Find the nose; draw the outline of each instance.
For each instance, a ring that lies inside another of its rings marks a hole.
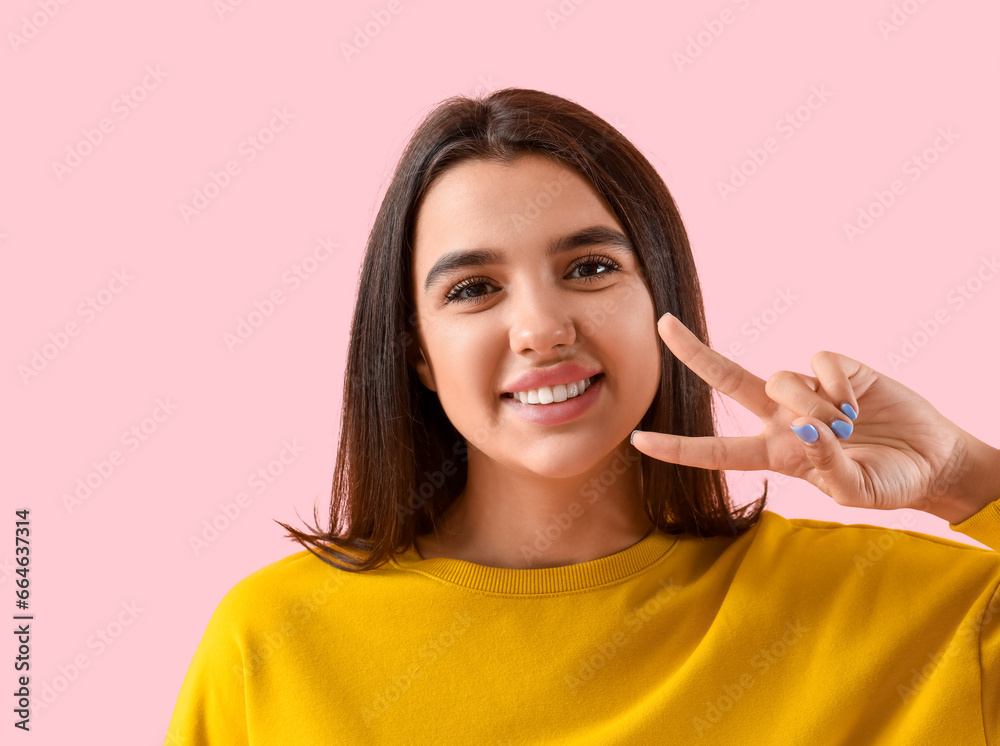
[[[527,298],[520,298],[521,302],[513,304],[515,308],[511,319],[510,340],[512,350],[519,354],[529,354],[533,352],[544,357],[555,349],[559,352],[568,351],[576,341],[576,325],[564,299],[556,292],[550,292],[547,297],[543,297]]]

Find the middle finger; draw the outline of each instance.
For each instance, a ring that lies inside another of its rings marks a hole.
[[[808,417],[818,419],[829,424],[840,439],[846,439],[853,430],[853,424],[846,415],[842,413],[821,388],[817,379],[799,373],[788,371],[778,371],[767,381],[766,390],[771,399],[785,407],[798,417]]]

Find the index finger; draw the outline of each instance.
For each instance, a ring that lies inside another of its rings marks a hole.
[[[713,388],[737,401],[757,416],[763,418],[775,403],[766,394],[764,381],[701,342],[679,319],[668,312],[658,320],[657,327],[662,339],[671,351],[679,360]]]

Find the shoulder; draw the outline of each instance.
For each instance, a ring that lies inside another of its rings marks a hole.
[[[913,524],[912,516],[902,514],[898,528],[861,524],[848,524],[804,518],[788,518],[765,509],[758,521],[736,544],[744,544],[746,560],[766,573],[802,574],[819,579],[848,571],[857,579],[869,576],[908,579],[914,582],[956,582],[964,578],[975,585],[1000,576],[1000,552],[910,530],[904,527]]]
[[[259,627],[279,624],[291,614],[300,614],[321,608],[328,609],[336,598],[345,595],[344,590],[366,583],[366,573],[355,573],[335,567],[308,550],[302,550],[264,566],[248,575],[232,586],[219,603],[213,617],[213,624],[234,628]]]
[[[758,522],[747,532],[754,544],[769,547],[795,545],[808,546],[812,551],[840,553],[867,548],[874,545],[886,550],[897,545],[902,552],[929,553],[937,555],[978,557],[987,562],[1000,561],[1000,553],[970,544],[912,530],[915,522],[911,514],[903,513],[893,527],[859,523],[843,523],[805,518],[789,518],[765,509]]]
[[[805,518],[789,518],[765,509],[754,528],[759,534],[757,540],[807,541],[811,543],[819,542],[819,546],[841,547],[860,544],[865,545],[872,541],[885,544],[887,539],[900,542],[908,549],[939,549],[947,553],[961,552],[965,554],[996,558],[999,554],[992,550],[937,536],[914,531],[915,522],[911,514],[903,513],[893,527],[861,523],[843,523]]]

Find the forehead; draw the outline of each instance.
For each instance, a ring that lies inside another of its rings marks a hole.
[[[592,183],[570,166],[552,157],[532,153],[523,155],[509,163],[499,163],[482,159],[466,160],[451,167],[438,177],[426,194],[417,214],[414,232],[415,261],[420,264],[457,246],[486,241],[502,244],[551,238],[554,233],[571,231],[585,224],[605,224],[621,227],[608,204]]]

